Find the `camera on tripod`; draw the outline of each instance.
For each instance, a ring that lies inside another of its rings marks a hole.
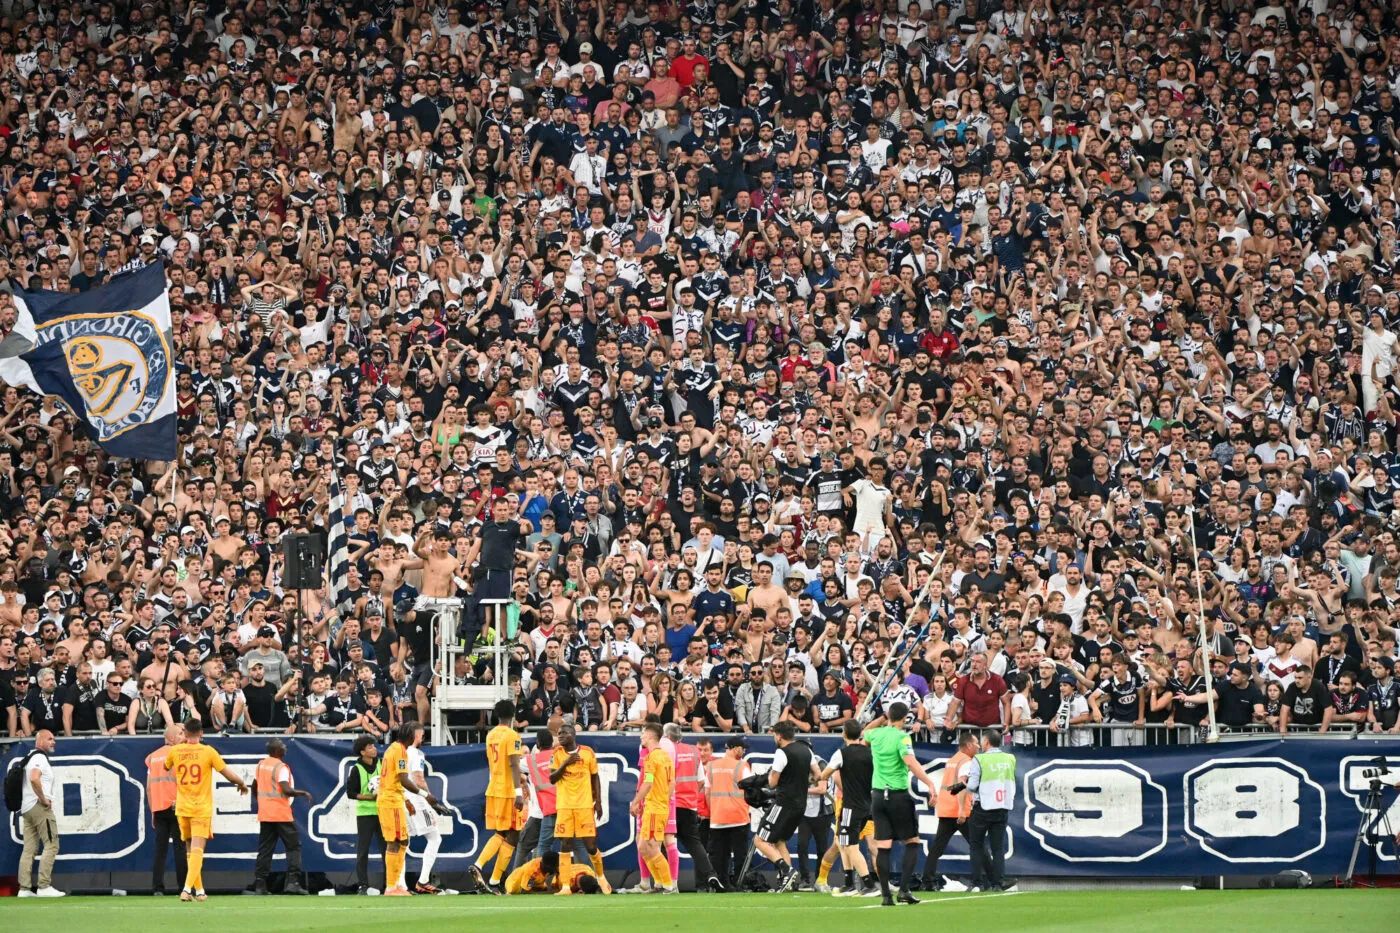
[[[1378,789],[1382,783],[1382,778],[1389,776],[1391,772],[1385,757],[1381,756],[1372,759],[1370,763],[1378,767],[1364,769],[1361,773],[1362,778],[1369,781],[1372,789]]]

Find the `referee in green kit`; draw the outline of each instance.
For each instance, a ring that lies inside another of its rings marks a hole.
[[[906,904],[920,903],[909,891],[921,847],[915,801],[910,791],[910,772],[928,788],[930,809],[935,809],[938,788],[915,757],[910,735],[901,727],[909,713],[905,703],[895,702],[890,705],[885,714],[886,721],[893,724],[867,730],[864,736],[870,747],[873,767],[871,813],[875,828],[876,869],[881,889],[883,906],[896,906],[890,890],[890,864],[892,843],[901,840],[905,845],[898,902]]]

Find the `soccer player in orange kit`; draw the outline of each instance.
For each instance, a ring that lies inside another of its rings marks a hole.
[[[174,776],[176,785],[176,814],[182,839],[188,844],[188,865],[185,885],[180,894],[180,901],[205,901],[207,897],[202,885],[202,865],[207,841],[212,838],[213,800],[213,777],[216,771],[237,787],[240,794],[248,794],[248,785],[228,767],[216,750],[202,743],[203,726],[199,719],[191,719],[184,724],[184,742],[170,748],[163,763],[166,770]]]
[[[647,750],[643,770],[643,776],[629,810],[633,816],[641,816],[638,846],[639,854],[646,863],[662,894],[677,894],[678,889],[671,873],[663,848],[674,785],[674,765],[669,754],[661,747],[662,727],[655,723],[648,723],[643,727],[642,746]]]

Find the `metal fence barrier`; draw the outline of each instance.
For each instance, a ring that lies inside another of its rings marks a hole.
[[[981,733],[990,728],[1001,728],[1011,744],[1020,747],[1148,747],[1190,745],[1207,742],[1207,727],[1177,724],[1149,723],[1140,727],[1130,723],[1092,723],[1058,731],[1042,724],[1011,727],[961,724],[951,729],[922,730],[913,734],[919,742],[954,744],[966,733]],[[1388,732],[1377,733],[1352,724],[1332,726],[1325,734],[1318,727],[1290,725],[1284,735],[1272,726],[1219,727],[1221,741],[1269,738],[1321,740],[1351,740],[1363,738],[1400,742],[1400,735]],[[453,737],[447,744],[465,744],[484,740],[484,729],[479,726],[447,726]],[[343,732],[296,733],[297,739],[327,740],[348,739],[363,733],[360,729]],[[72,738],[159,739],[160,733],[106,736],[99,732],[74,730]],[[233,730],[210,734],[225,737],[288,734],[285,727],[253,729],[249,732]],[[579,735],[608,736],[639,735],[640,729],[606,731],[590,730]],[[720,740],[731,734],[718,732],[696,733],[686,730],[687,737]],[[0,737],[0,744],[27,741],[26,737]]]

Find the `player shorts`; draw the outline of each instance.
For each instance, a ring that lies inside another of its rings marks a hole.
[[[786,842],[794,833],[804,815],[804,808],[797,806],[774,802],[764,814],[759,826],[758,837],[768,843]]]
[[[497,797],[487,796],[486,801],[485,816],[487,829],[494,832],[509,832],[521,829],[524,823],[524,816],[523,811],[515,808],[515,797]]]
[[[592,808],[559,808],[557,814],[554,835],[555,839],[576,839],[593,838],[597,836],[597,830],[594,811]]]
[[[667,813],[644,810],[639,820],[638,837],[639,841],[663,841],[668,832],[667,827]]]
[[[212,817],[197,817],[177,816],[182,841],[189,841],[194,838],[212,839],[214,835],[212,831]]]
[[[413,811],[407,813],[407,824],[409,835],[413,837],[420,837],[430,835],[436,826],[435,814],[425,799],[413,794],[405,799],[412,803]]]
[[[847,808],[843,808],[838,815],[837,824],[837,840],[839,845],[857,845],[861,839],[873,833],[873,826],[868,811]]]
[[[911,839],[917,837],[919,832],[915,803],[914,799],[907,790],[875,789],[872,793],[872,814],[876,841],[890,841]]]
[[[377,809],[382,838],[387,842],[395,842],[406,841],[409,837],[406,808],[401,804],[380,804]]]

